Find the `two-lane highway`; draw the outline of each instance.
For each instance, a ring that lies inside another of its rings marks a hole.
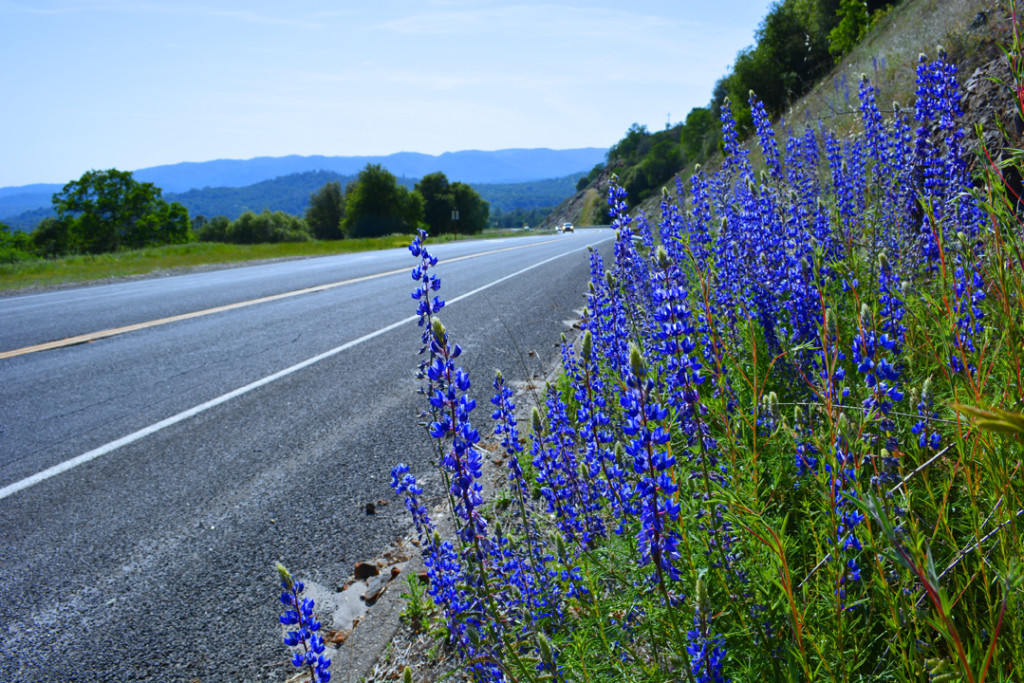
[[[364,503],[393,497],[388,488],[390,467],[403,460],[431,486],[430,444],[415,420],[421,406],[414,374],[419,337],[409,272],[415,263],[406,249],[301,260],[0,299],[0,681],[271,681],[285,677],[272,563],[280,559],[300,576],[330,587],[346,579],[356,560],[371,558],[410,528],[402,505],[390,505],[367,517]],[[581,231],[574,235],[432,245],[448,304],[441,317],[464,352],[478,404],[486,405],[495,367],[516,381],[538,374],[557,354],[558,334],[582,305],[588,272],[588,243],[607,253],[611,232]],[[491,428],[487,409],[473,414],[481,433]],[[30,348],[59,340],[71,340],[44,351]]]

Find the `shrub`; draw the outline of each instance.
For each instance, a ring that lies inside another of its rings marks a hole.
[[[244,213],[229,225],[226,231],[226,241],[239,244],[248,244],[309,241],[311,238],[305,222],[301,219],[281,211],[272,212],[265,210],[260,214],[255,214],[250,211]]]

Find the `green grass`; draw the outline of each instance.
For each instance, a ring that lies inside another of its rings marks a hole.
[[[0,264],[0,292],[98,281],[116,278],[180,271],[206,266],[226,265],[268,259],[301,258],[405,247],[412,239],[412,235],[390,235],[378,238],[248,245],[196,242],[179,245],[169,245],[97,255],[73,255],[55,259],[37,259]],[[458,240],[507,237],[524,234],[518,231],[494,230],[472,237],[459,236]],[[455,241],[451,235],[442,235],[433,241]]]

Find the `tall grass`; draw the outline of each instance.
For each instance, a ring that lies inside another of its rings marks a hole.
[[[966,174],[954,67],[941,57],[919,64],[916,109],[883,119],[867,79],[859,87],[863,134],[844,139],[811,127],[778,144],[757,99],[751,100],[765,167],[754,169],[738,141],[727,104],[722,115],[726,160],[714,176],[699,172],[664,195],[658,220],[628,213],[621,188],[611,187],[609,200],[618,234],[611,262],[591,254],[592,277],[579,340],[563,344],[563,378],[548,388],[523,437],[508,389],[496,378],[493,416],[508,462],[508,489],[485,503],[469,378],[456,363],[461,352],[441,322],[440,281],[422,236],[412,245],[426,361],[421,366],[429,420],[457,532],[451,541],[438,536],[410,468],[395,468],[394,483],[416,520],[439,625],[475,680],[658,681],[1016,681],[1024,677],[1024,487],[1022,483],[1024,235],[1014,199],[993,167],[978,190]]]

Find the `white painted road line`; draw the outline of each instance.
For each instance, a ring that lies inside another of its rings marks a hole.
[[[0,353],[0,360],[27,354],[77,345],[148,328],[196,318],[306,294],[320,292],[343,286],[408,272],[411,268],[402,268],[339,281],[211,308],[110,329],[93,332],[8,351]],[[531,244],[500,248],[453,258],[445,262],[451,263],[507,251],[527,248],[547,244],[554,240]]]
[[[409,316],[330,350],[172,416],[16,482],[0,488],[0,500],[72,469],[222,404],[301,370],[418,319],[418,316]],[[544,260],[498,279],[447,301],[446,306],[451,305],[513,278],[561,258],[587,249],[589,245]],[[609,237],[598,242],[608,241]]]

